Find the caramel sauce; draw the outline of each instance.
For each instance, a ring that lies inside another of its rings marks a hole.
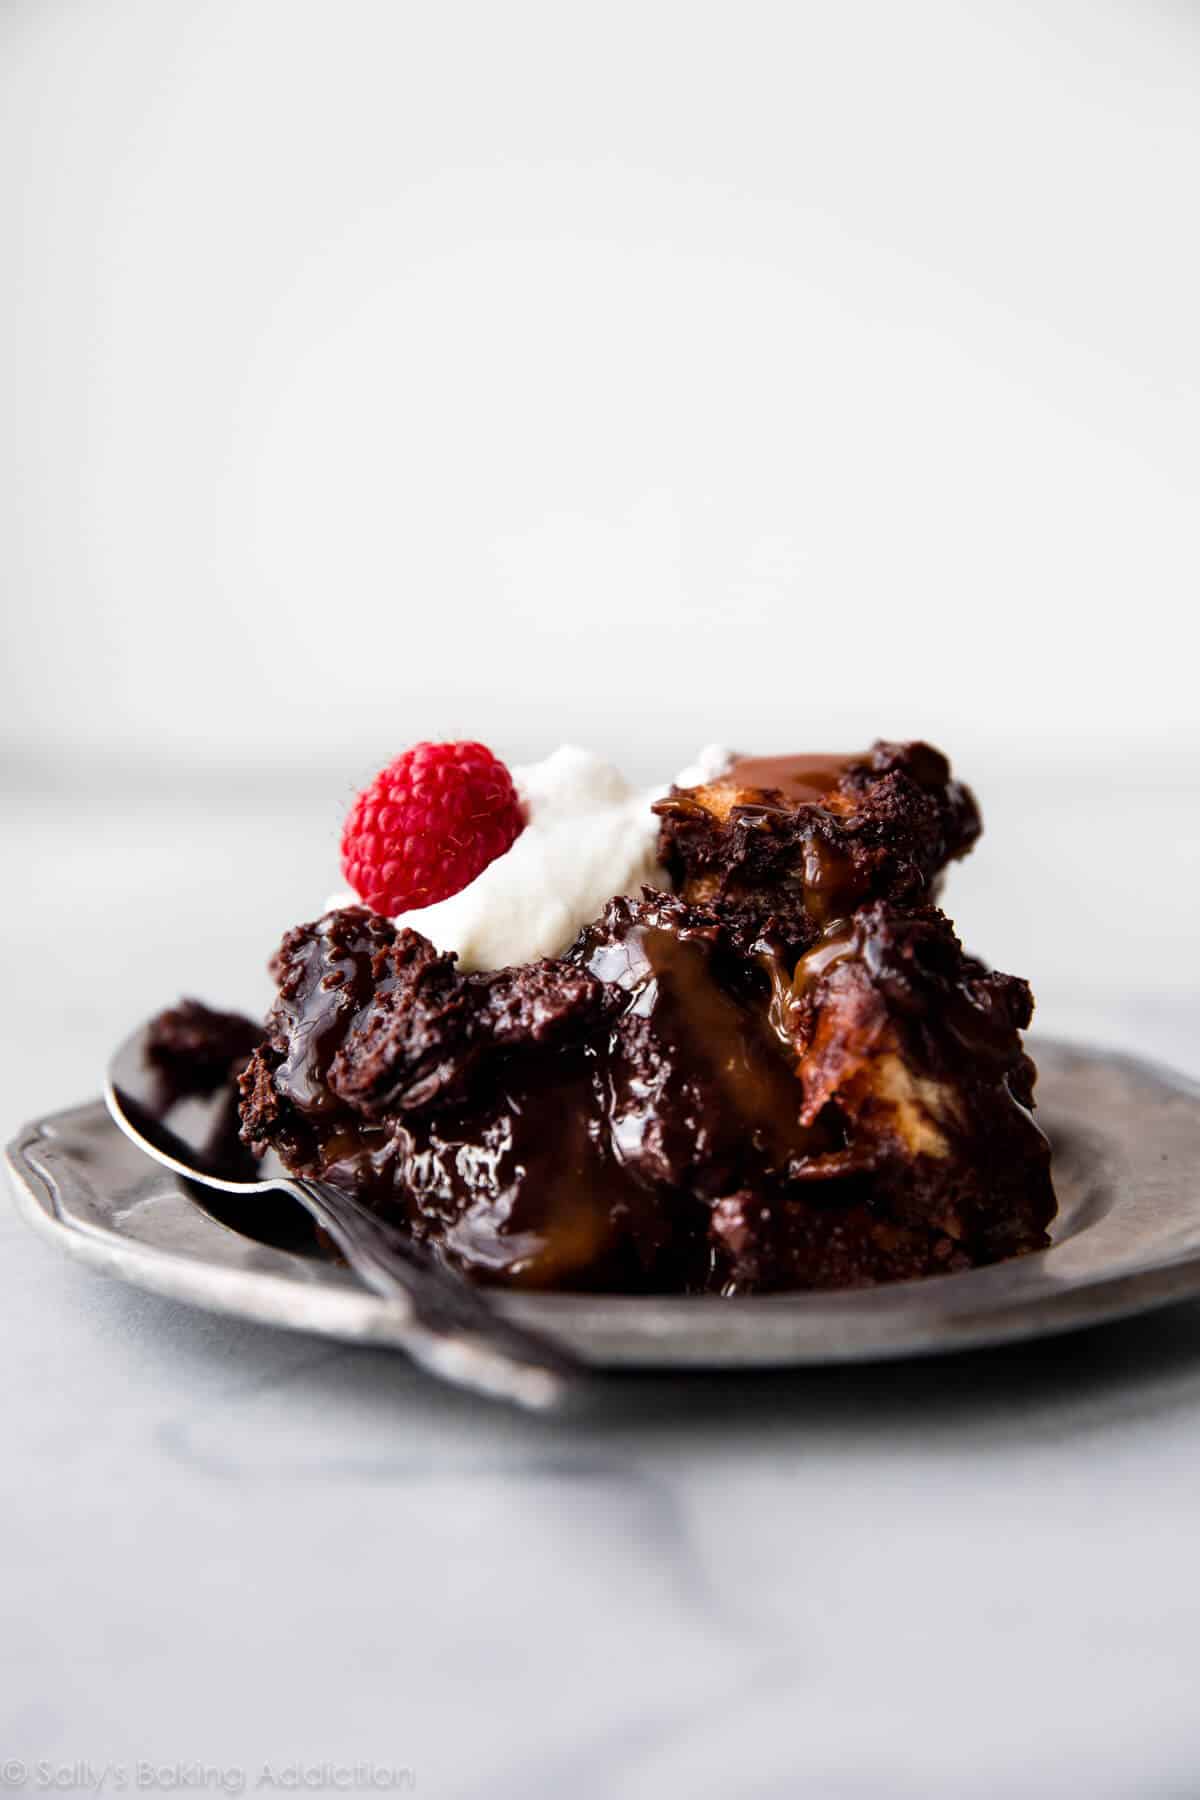
[[[817,944],[800,958],[793,973],[792,986],[799,995],[839,963],[854,957],[861,957],[864,952],[864,934],[859,924],[851,919],[834,921],[830,924]]]
[[[753,789],[777,792],[792,804],[818,802],[835,788],[842,775],[857,763],[866,760],[863,755],[785,755],[781,756],[738,758],[721,778],[721,784],[742,790]]]
[[[755,957],[769,980],[770,990],[767,1018],[772,1031],[781,1043],[790,1048],[795,1048],[798,1018],[805,996],[818,979],[842,961],[863,953],[862,935],[852,919],[839,918],[829,924],[815,946],[800,957],[790,975],[777,949],[762,939],[754,948]]]

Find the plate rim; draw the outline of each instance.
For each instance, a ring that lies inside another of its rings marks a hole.
[[[1196,1233],[1178,1252],[1046,1278],[1049,1262],[1088,1227],[1050,1248],[986,1268],[833,1292],[735,1297],[495,1293],[505,1316],[546,1332],[595,1368],[746,1369],[894,1360],[1020,1342],[1126,1318],[1200,1293],[1200,1183],[1195,1184],[1180,1212]],[[350,1341],[403,1347],[403,1322],[384,1301],[360,1287],[348,1270],[266,1247],[254,1267],[239,1267],[145,1241],[129,1230],[82,1222],[63,1212],[44,1153],[72,1126],[101,1125],[102,1101],[87,1101],[30,1119],[7,1145],[5,1157],[20,1216],[78,1260],[153,1292],[214,1311]],[[1200,1080],[1159,1061],[1107,1046],[1038,1035],[1029,1045],[1034,1054],[1116,1072],[1186,1103],[1200,1151]],[[212,1229],[245,1246],[254,1242],[203,1212],[178,1182],[155,1196],[161,1213],[175,1205],[183,1222],[208,1220]],[[820,1346],[796,1342],[797,1327],[819,1323],[828,1335]],[[927,1315],[924,1336],[903,1330],[919,1312]],[[61,1157],[71,1179],[85,1185],[67,1150]],[[877,1327],[854,1338],[866,1314]],[[105,1113],[102,1126],[118,1135]]]

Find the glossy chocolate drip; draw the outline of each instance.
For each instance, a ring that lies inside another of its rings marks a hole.
[[[782,1178],[803,1159],[828,1147],[827,1135],[800,1125],[801,1092],[789,1059],[772,1033],[758,984],[739,996],[723,983],[714,965],[718,953],[710,936],[673,929],[672,906],[631,908],[617,903],[593,946],[583,950],[587,968],[600,979],[617,983],[630,997],[615,1023],[603,1064],[609,1126],[614,1156],[642,1178],[713,1195],[748,1180]]]
[[[650,1193],[638,1185],[611,1154],[599,1105],[592,1059],[579,1052],[504,1071],[499,1089],[467,1106],[411,1123],[396,1135],[392,1201],[401,1193],[409,1220],[417,1234],[428,1236],[452,1262],[486,1277],[500,1277],[525,1286],[643,1286],[670,1234],[668,1221]]]
[[[290,1027],[286,1053],[274,1079],[278,1090],[301,1113],[315,1117],[336,1110],[337,1100],[327,1083],[332,1062],[361,1013],[376,995],[375,956],[391,942],[391,928],[368,912],[352,909],[327,915],[312,932],[298,942],[281,989],[280,1007]]]

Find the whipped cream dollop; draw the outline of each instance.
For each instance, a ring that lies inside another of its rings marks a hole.
[[[527,824],[508,851],[489,864],[471,884],[444,901],[396,916],[392,923],[419,931],[442,952],[455,952],[465,970],[494,969],[564,952],[584,925],[599,916],[611,896],[638,893],[644,884],[669,888],[668,876],[655,859],[659,822],[650,805],[667,793],[670,782],[646,789],[634,788],[616,768],[590,752],[567,744],[539,762],[511,770]],[[714,779],[731,764],[731,752],[711,745],[674,778],[676,786],[697,786]],[[362,904],[352,892],[343,891],[329,898],[328,909]]]

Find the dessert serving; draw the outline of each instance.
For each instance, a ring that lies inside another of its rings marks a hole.
[[[1055,1207],[1048,1143],[1032,1117],[1035,1071],[1020,1042],[1033,1007],[1027,984],[968,957],[936,901],[946,864],[969,851],[981,829],[974,798],[929,745],[883,743],[849,757],[740,757],[709,749],[671,785],[639,793],[599,759],[569,748],[512,774],[480,744],[420,745],[392,763],[354,803],[343,837],[343,870],[350,885],[317,920],[288,932],[272,964],[279,991],[263,1032],[196,1008],[165,1016],[160,1052],[211,1085],[214,1068],[238,1068],[243,1138],[253,1150],[273,1149],[288,1169],[345,1187],[452,1267],[479,1281],[545,1289],[734,1295],[861,1285],[974,1267],[1045,1246]]]

